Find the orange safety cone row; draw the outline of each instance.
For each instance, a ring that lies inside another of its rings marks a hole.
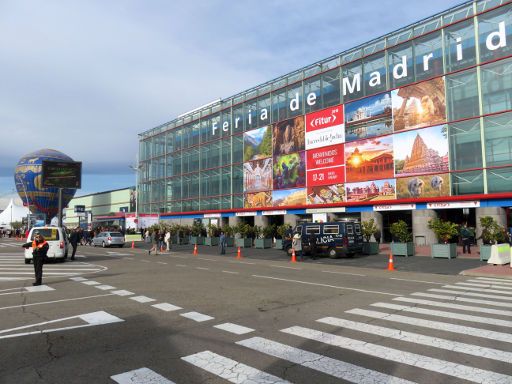
[[[240,259],[242,258],[241,253],[241,249],[239,245],[237,252],[237,254],[236,259]]]
[[[294,248],[292,248],[291,261],[292,263],[296,263],[297,262],[296,255]]]
[[[194,248],[193,253],[194,256],[197,256],[198,252],[197,248],[197,244],[194,244]]]
[[[387,270],[389,271],[393,271],[395,270],[394,266],[393,257],[392,253],[390,253],[388,262],[388,266]]]

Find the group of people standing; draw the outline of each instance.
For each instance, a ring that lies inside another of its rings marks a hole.
[[[298,232],[294,232],[292,239],[292,248],[301,262],[303,259],[303,252],[302,235]],[[313,260],[317,260],[317,236],[312,233],[306,236],[305,241],[308,243],[306,244],[309,248],[309,252]]]
[[[148,252],[149,256],[153,252],[157,253],[165,251],[171,251],[171,236],[170,231],[158,230],[151,231],[147,228],[144,234],[144,238],[146,243],[150,243],[152,245]]]

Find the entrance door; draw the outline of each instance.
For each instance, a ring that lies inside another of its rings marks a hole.
[[[386,212],[382,212],[383,220],[383,242],[388,242],[388,243],[392,241],[392,236],[390,232],[391,223],[392,224],[400,220],[402,220],[406,222],[409,229],[412,233],[412,211],[388,211]]]

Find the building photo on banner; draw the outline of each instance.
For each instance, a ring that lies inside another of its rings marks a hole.
[[[244,208],[288,207],[348,203],[355,203],[450,196],[450,189],[448,127],[446,123],[445,88],[444,76],[336,106],[245,132],[243,136],[244,154],[243,178],[244,182]]]

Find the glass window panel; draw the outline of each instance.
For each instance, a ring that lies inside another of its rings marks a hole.
[[[259,126],[270,124],[271,120],[271,100],[270,93],[259,98],[257,104],[257,117],[259,122]]]
[[[243,161],[243,137],[242,135],[232,136],[232,138],[233,158],[233,160],[232,158],[233,163],[239,163]]]
[[[512,52],[512,46],[511,42],[512,36],[512,5],[507,5],[495,10],[478,16],[479,33],[480,61],[483,62],[493,60],[510,55]]]
[[[239,105],[239,106],[233,108],[233,124],[232,131],[233,133],[242,132],[244,131],[244,121],[245,123],[244,116],[243,105]]]
[[[243,191],[243,170],[242,165],[234,165],[232,168],[232,174],[233,182],[232,180],[233,188],[233,194],[240,193],[244,192]]]
[[[434,19],[427,21],[420,25],[414,27],[414,36],[416,37],[438,29],[441,25],[441,18],[439,17],[434,18]]]
[[[322,74],[322,109],[330,106],[337,105],[341,103],[340,84],[340,73],[339,69],[335,69]]]
[[[508,110],[512,109],[512,59],[507,59],[499,62],[489,64],[481,67],[481,82],[483,102],[483,110],[484,114]]]
[[[342,67],[342,83],[343,101],[345,102],[362,97],[364,95],[364,91],[362,71],[362,65],[360,61],[347,65]]]
[[[210,129],[209,127],[208,120],[204,119],[205,120],[201,120],[200,125],[200,131],[201,143],[204,143],[208,141],[208,137]]]
[[[412,47],[412,43],[407,43],[388,51],[389,76],[390,88],[394,88],[414,82],[414,75]]]
[[[190,152],[188,151],[183,151],[182,154],[182,173],[186,173],[190,172],[189,169],[190,161],[189,156],[190,158]]]
[[[512,164],[512,112],[503,114],[486,117],[483,119],[486,155],[486,163],[487,167],[508,165]]]
[[[473,19],[472,19],[447,27],[444,31],[445,41],[445,62],[448,72],[457,70],[474,65],[476,62],[476,53],[475,40],[474,23]]]
[[[453,23],[459,20],[462,20],[473,15],[473,4],[468,4],[470,5],[465,5],[443,16],[443,24],[445,25]]]
[[[294,117],[303,114],[303,96],[302,85],[300,84],[297,86],[289,87],[287,93],[287,105],[288,117]]]
[[[199,173],[194,173],[190,175],[190,180],[189,197],[198,197],[199,195]]]
[[[223,166],[231,164],[231,139],[229,136],[229,138],[222,140],[222,147],[221,152],[222,150],[221,166]]]
[[[484,193],[484,184],[483,171],[479,170],[480,171],[461,172],[457,172],[451,173],[451,179],[452,195],[456,195],[479,194]]]
[[[233,197],[233,208],[243,208],[243,195],[236,195],[234,196]]]
[[[182,194],[181,198],[186,199],[190,197],[191,197],[189,193],[190,185],[191,178],[190,175],[183,175],[181,179],[182,181]]]
[[[322,105],[321,100],[321,76],[315,76],[311,78],[304,81],[305,113],[307,113],[321,109]],[[315,98],[310,100],[310,102],[307,101],[310,94],[314,94]]]
[[[180,129],[176,129],[174,132],[174,149],[175,151],[183,149],[182,148],[182,130]]]
[[[480,119],[475,119],[451,124],[449,126],[450,158],[452,170],[461,170],[482,167],[482,149],[481,140]]]
[[[231,135],[232,122],[231,121],[231,111],[232,110],[228,109],[222,112],[220,118],[219,126],[219,130],[221,134],[221,137],[226,137],[230,135]]]
[[[446,83],[447,100],[448,120],[452,121],[479,115],[479,101],[477,85],[477,78],[476,69],[471,69],[466,71],[447,76],[445,77]]]
[[[512,179],[512,166],[507,168],[487,170],[487,181],[488,193],[509,192],[511,191]]]
[[[286,94],[286,90],[281,90],[279,91],[275,91],[272,95],[272,121],[275,122],[285,120],[287,115]]]
[[[173,153],[174,151],[174,131],[171,131],[166,134],[166,153],[169,154]]]
[[[416,81],[418,81],[444,74],[443,66],[442,41],[441,32],[435,32],[426,36],[415,39],[414,42],[415,64],[416,68]]]
[[[385,58],[385,54],[383,51],[382,53],[366,58],[363,63],[364,67],[364,76],[363,85],[365,89],[365,95],[369,95],[377,93],[383,91],[387,89],[386,67]]]
[[[255,128],[259,127],[258,126],[257,100],[253,99],[244,103],[244,107],[245,115],[244,114],[245,122],[245,129],[248,130]]]
[[[223,196],[221,199],[221,204],[220,209],[230,209],[231,207],[231,196]]]
[[[222,168],[221,173],[222,173],[221,178],[221,189],[220,193],[223,195],[231,194],[231,167],[224,167],[226,168]]]
[[[189,159],[189,172],[199,171],[200,157],[200,150],[197,146],[196,148],[191,149]]]
[[[172,163],[173,167],[172,166],[172,171],[171,175],[178,175],[182,173],[181,166],[181,162],[182,158],[180,153],[173,155],[174,159]]]

